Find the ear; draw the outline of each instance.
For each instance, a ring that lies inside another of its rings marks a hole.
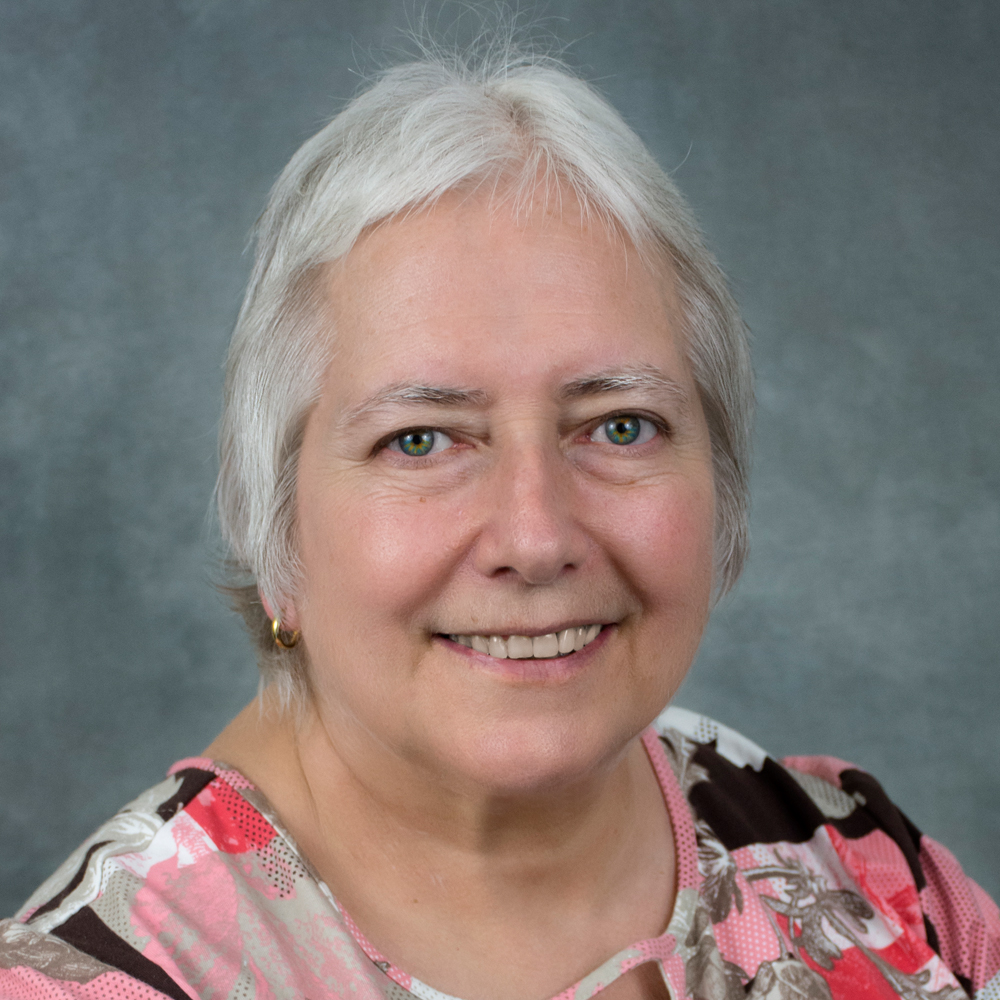
[[[299,623],[297,611],[293,602],[289,600],[279,612],[282,628],[289,631],[296,631],[299,627]],[[263,607],[268,617],[273,620],[276,616],[275,611],[270,602],[261,590],[257,589]]]

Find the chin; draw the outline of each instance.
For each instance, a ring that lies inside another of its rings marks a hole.
[[[461,727],[435,755],[438,767],[461,783],[475,787],[482,793],[506,797],[530,797],[554,793],[577,786],[600,773],[614,767],[635,737],[645,728],[645,719],[631,724],[625,720],[617,720],[617,725],[605,717],[598,722],[562,716],[554,719],[536,718],[501,718],[476,727]]]

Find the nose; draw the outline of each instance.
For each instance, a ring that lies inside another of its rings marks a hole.
[[[533,447],[522,445],[498,463],[482,485],[486,514],[475,552],[475,567],[486,576],[515,575],[526,584],[540,586],[553,583],[565,572],[581,566],[587,555],[587,538],[579,519],[579,505],[573,503],[572,473],[565,465],[559,450],[539,444]]]

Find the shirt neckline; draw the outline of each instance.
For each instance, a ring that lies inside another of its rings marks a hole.
[[[698,868],[695,828],[689,805],[654,727],[650,726],[643,732],[641,739],[661,789],[674,838],[676,871],[675,902],[667,927],[661,935],[636,942],[614,955],[567,989],[554,996],[549,1000],[583,1000],[594,996],[636,966],[655,960],[663,962],[666,975],[678,971],[667,967],[677,963],[669,960],[675,955],[677,941],[673,931],[678,931],[679,906],[683,891],[692,890],[697,893],[701,880]],[[212,771],[241,795],[261,818],[300,858],[306,870],[335,909],[357,945],[379,971],[419,1000],[462,1000],[431,987],[397,967],[374,947],[303,855],[269,803],[261,803],[264,795],[234,767],[210,758],[192,757],[176,762],[167,773],[172,775],[189,767]],[[254,802],[242,795],[244,791],[254,791]],[[260,811],[263,804],[268,812]]]

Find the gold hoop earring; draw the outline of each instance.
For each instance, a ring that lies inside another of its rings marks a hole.
[[[271,626],[272,635],[275,643],[278,647],[284,650],[290,650],[298,644],[300,637],[300,630],[295,630],[291,633],[281,630],[281,619],[277,616],[272,619]]]

